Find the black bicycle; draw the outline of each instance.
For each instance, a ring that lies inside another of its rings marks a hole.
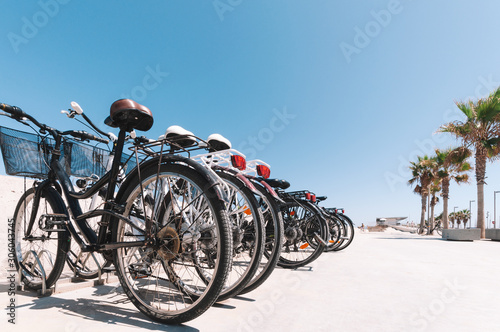
[[[70,156],[65,148],[69,138],[101,142],[108,141],[84,131],[59,131],[41,123],[17,107],[0,103],[1,114],[28,125],[34,124],[39,135],[36,141],[2,134],[0,142],[4,159],[15,165],[17,161],[31,158],[30,167],[37,164],[44,170],[36,172],[44,178],[23,194],[15,209],[15,261],[25,285],[34,289],[49,288],[57,281],[64,267],[71,240],[77,242],[83,252],[97,252],[113,260],[122,287],[133,304],[151,319],[164,323],[181,323],[197,317],[210,307],[216,300],[225,282],[232,261],[232,236],[225,207],[225,195],[214,178],[194,161],[167,151],[156,156],[143,161],[130,171],[116,192],[118,175],[121,167],[121,158],[128,132],[133,138],[135,130],[148,131],[154,122],[150,110],[128,98],[113,102],[106,124],[119,129],[112,169],[83,192],[75,192],[65,165]],[[105,192],[104,207],[84,212],[78,201],[90,197],[100,190]],[[97,232],[88,225],[87,218],[101,218]],[[134,147],[136,158],[141,147],[138,142]],[[90,120],[86,119],[94,129],[99,131]]]

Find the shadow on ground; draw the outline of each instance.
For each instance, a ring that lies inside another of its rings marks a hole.
[[[67,299],[58,297],[58,294],[48,297],[36,298],[29,303],[17,307],[32,310],[42,310],[50,308],[59,308],[61,313],[86,320],[97,321],[105,323],[112,326],[125,326],[164,331],[199,331],[198,329],[185,325],[167,325],[154,322],[140,312],[135,307],[129,308],[122,306],[130,302],[124,293],[116,292],[117,288],[108,286],[100,286],[96,288],[92,298],[87,298]],[[106,299],[101,297],[106,295]],[[109,296],[112,293],[116,294]]]

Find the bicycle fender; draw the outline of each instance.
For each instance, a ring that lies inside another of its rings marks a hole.
[[[254,185],[249,179],[247,176],[235,170],[226,167],[220,166],[213,166],[213,169],[216,170],[228,173],[228,174],[232,175],[238,179],[249,189],[256,195],[260,195],[260,192],[256,189]]]
[[[179,155],[173,155],[169,154],[155,157],[140,164],[141,169],[158,165],[161,161],[161,164],[184,164],[192,168],[200,174],[209,184],[209,188],[213,188],[216,194],[218,199],[224,203],[228,203],[228,199],[226,193],[222,189],[220,185],[219,179],[218,179],[197,162],[189,158]],[[125,188],[129,185],[131,180],[138,172],[137,167],[135,167],[127,176],[125,180],[120,187],[121,188]],[[120,190],[117,196],[118,198],[120,195],[121,189]]]

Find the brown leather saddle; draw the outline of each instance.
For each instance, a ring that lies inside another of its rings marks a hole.
[[[120,99],[113,103],[110,108],[110,116],[106,118],[105,123],[107,125],[115,128],[119,128],[130,132],[135,129],[142,131],[148,131],[152,126],[154,121],[153,119],[152,112],[146,107],[130,99]]]

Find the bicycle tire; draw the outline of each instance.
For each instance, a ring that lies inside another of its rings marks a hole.
[[[334,249],[332,250],[335,251],[339,251],[343,250],[349,246],[352,242],[353,241],[355,232],[354,231],[354,225],[352,221],[349,217],[344,214],[338,212],[338,216],[344,221],[344,226],[347,231],[347,236],[346,234],[347,239],[344,239],[340,245]]]
[[[263,212],[265,235],[264,254],[262,258],[259,270],[257,271],[252,279],[240,293],[240,294],[244,294],[256,289],[266,281],[272,273],[277,264],[280,257],[284,234],[283,227],[283,223],[279,207],[275,199],[267,191],[264,187],[259,184],[254,183],[254,185],[261,195],[259,202],[260,207]]]
[[[218,176],[225,181],[231,193],[227,193],[229,197],[230,203],[227,211],[229,219],[232,225],[233,235],[233,264],[223,289],[219,296],[218,301],[222,301],[240,294],[249,282],[251,281],[258,269],[263,255],[265,237],[263,222],[264,218],[261,212],[254,194],[243,182],[233,175],[223,172],[217,172]],[[243,211],[246,206],[248,208]]]
[[[122,187],[117,195],[116,202],[125,206],[125,215],[144,230],[144,213],[150,213],[158,229],[153,230],[160,245],[115,249],[114,262],[119,279],[124,291],[133,304],[144,314],[155,321],[168,324],[179,324],[196,318],[208,309],[218,298],[230,269],[232,244],[229,223],[223,202],[218,199],[215,191],[198,172],[186,165],[169,163],[160,165],[152,165],[141,170],[140,177],[137,171],[132,174],[128,186]],[[193,236],[188,239],[187,233],[181,234],[179,229],[171,229],[167,226],[170,220],[157,220],[157,202],[165,202],[160,198],[163,194],[175,196],[173,200],[181,208],[177,216],[190,215],[180,221],[184,223],[187,219],[194,222],[190,224]],[[122,220],[113,219],[112,241],[121,242],[126,240],[135,241],[145,235]],[[140,194],[153,192],[153,211],[146,211],[152,207],[145,204],[147,196]],[[208,283],[199,277],[196,268],[203,268],[209,278]],[[185,184],[181,188],[176,186],[177,180]],[[164,194],[162,186],[168,185],[168,190]],[[199,238],[195,240],[194,232]],[[197,296],[191,297],[194,292]]]
[[[51,229],[58,229],[58,231],[48,231],[43,229],[46,225],[41,228],[40,219],[42,214],[47,215],[54,214],[67,215],[66,209],[63,200],[57,191],[51,187],[46,187],[42,190],[36,218],[30,235],[23,234],[27,227],[33,206],[36,190],[33,188],[28,189],[22,196],[17,204],[14,216],[15,225],[14,229],[15,249],[15,262],[17,270],[21,272],[21,278],[25,286],[34,290],[42,289],[43,285],[43,273],[45,273],[45,284],[47,289],[54,285],[59,278],[64,268],[66,254],[70,245],[70,239],[69,234],[62,225],[52,225]],[[37,263],[37,259],[31,254],[27,256],[28,252],[36,252],[40,264]]]
[[[347,236],[347,229],[344,225],[344,222],[340,220],[340,218],[334,214],[329,214],[326,216],[329,228],[329,238],[327,246],[325,247],[325,251],[328,252],[334,251],[337,248],[342,244]]]

